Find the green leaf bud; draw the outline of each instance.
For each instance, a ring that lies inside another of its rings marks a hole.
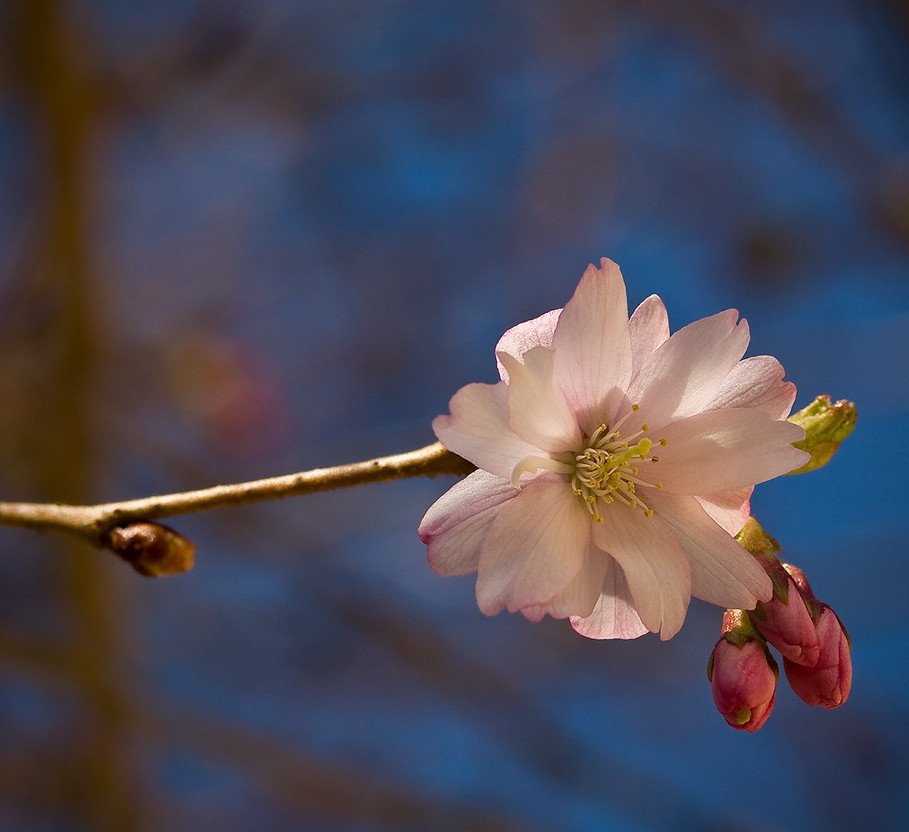
[[[791,416],[788,421],[803,427],[806,432],[806,439],[793,443],[795,447],[811,454],[811,459],[804,465],[790,473],[794,474],[805,473],[822,467],[828,463],[841,443],[853,430],[856,420],[856,409],[854,403],[843,400],[832,403],[829,395],[817,396],[811,404]]]

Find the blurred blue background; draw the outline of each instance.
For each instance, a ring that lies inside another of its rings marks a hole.
[[[751,354],[776,354],[799,387],[798,408],[820,393],[857,402],[859,426],[827,469],[758,487],[752,510],[851,630],[855,673],[851,699],[836,712],[807,708],[781,682],[773,716],[755,736],[732,731],[714,709],[705,670],[722,612],[695,601],[683,631],[673,641],[590,642],[560,622],[480,615],[470,578],[441,580],[428,569],[416,529],[423,512],[454,480],[412,480],[173,520],[199,547],[196,568],[186,576],[149,582],[110,557],[59,537],[9,528],[0,532],[0,830],[49,830],[514,830],[647,832],[902,829],[909,827],[909,679],[904,618],[907,584],[905,455],[909,416],[909,7],[899,0],[721,2],[717,0],[258,0],[4,0],[0,14],[0,485],[4,500],[104,501],[283,473],[412,449],[433,442],[430,423],[462,384],[496,379],[493,347],[505,328],[564,304],[587,264],[607,255],[622,265],[632,306],[654,291],[665,299],[673,328],[733,306],[751,322]]]

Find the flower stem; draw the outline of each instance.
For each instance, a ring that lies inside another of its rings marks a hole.
[[[39,530],[55,530],[73,533],[99,546],[109,546],[109,530],[140,520],[151,520],[205,510],[234,506],[395,479],[446,474],[466,475],[474,467],[438,442],[414,451],[370,460],[246,482],[124,501],[82,506],[61,504],[0,502],[0,525],[17,526]]]

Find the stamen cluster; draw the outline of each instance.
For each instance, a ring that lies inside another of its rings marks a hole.
[[[646,423],[636,432],[624,438],[619,430],[631,414],[638,411],[638,405],[634,405],[631,410],[610,429],[606,424],[601,424],[585,442],[586,449],[574,457],[574,469],[570,480],[573,493],[584,501],[594,521],[604,522],[599,510],[599,500],[607,504],[618,501],[632,508],[642,508],[646,517],[653,517],[654,511],[637,492],[637,485],[662,489],[662,484],[646,482],[638,477],[640,469],[636,461],[658,463],[660,457],[650,454],[653,443],[649,437],[638,438],[650,430]],[[667,441],[664,437],[659,444],[666,445]],[[637,438],[637,444],[630,445]]]

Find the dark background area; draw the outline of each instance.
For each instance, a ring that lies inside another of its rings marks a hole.
[[[607,255],[622,265],[632,306],[654,291],[665,299],[673,328],[733,306],[751,322],[753,354],[776,354],[799,389],[798,408],[820,393],[857,402],[859,426],[827,469],[758,486],[752,510],[852,633],[855,680],[849,703],[833,712],[805,707],[781,681],[774,715],[755,736],[731,731],[714,709],[705,670],[722,612],[694,601],[685,628],[673,641],[591,642],[561,622],[479,614],[471,578],[442,580],[430,571],[415,530],[424,511],[454,480],[411,480],[172,520],[199,546],[195,570],[155,582],[59,535],[0,529],[0,830],[83,832],[291,829],[361,832],[389,830],[716,831],[903,829],[909,824],[906,624],[906,441],[909,419],[909,7],[898,0],[766,2],[643,0],[247,0],[0,0],[0,494],[4,500],[104,501],[193,488],[401,452],[433,442],[430,422],[463,383],[496,380],[493,347],[504,329],[565,303],[587,264]]]

